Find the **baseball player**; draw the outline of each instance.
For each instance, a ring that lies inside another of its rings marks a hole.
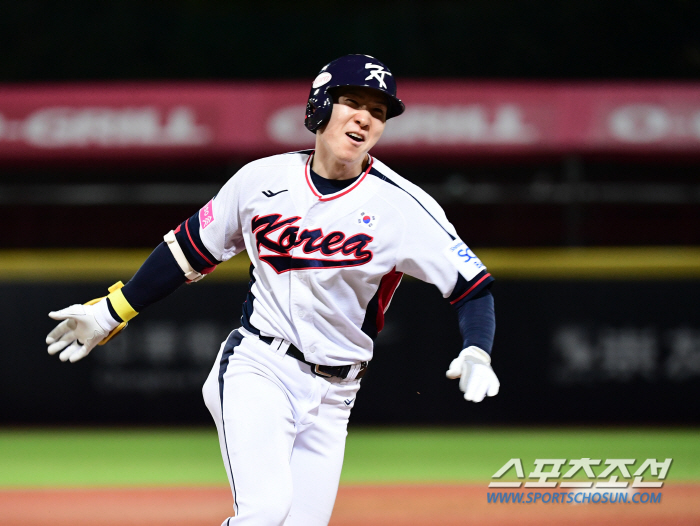
[[[222,455],[234,499],[234,516],[224,521],[225,525],[325,525],[329,521],[336,496],[342,464],[348,419],[363,377],[371,363],[374,340],[383,328],[385,314],[404,273],[435,285],[457,310],[464,348],[450,364],[447,378],[458,379],[465,398],[475,402],[498,393],[499,382],[489,363],[495,325],[490,273],[459,236],[438,204],[424,192],[368,153],[381,137],[387,120],[405,112],[392,74],[382,62],[365,55],[347,55],[326,65],[312,83],[304,124],[316,137],[315,149],[282,154],[251,162],[234,175],[211,201],[169,233],[125,286],[115,284],[107,297],[48,314],[60,323],[47,337],[48,351],[64,361],[75,362],[122,330],[126,323],[149,305],[165,297],[186,282],[197,282],[229,258],[245,250],[251,259],[249,289],[242,311],[241,324],[222,344],[202,394],[217,426]]]

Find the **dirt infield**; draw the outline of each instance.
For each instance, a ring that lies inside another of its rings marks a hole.
[[[687,526],[700,524],[700,485],[668,485],[662,489],[662,502],[653,504],[488,504],[486,496],[488,489],[482,486],[341,486],[330,526],[422,526],[429,525],[450,526],[473,524],[496,526],[517,524],[522,526],[571,525],[629,525],[639,526],[665,524]],[[0,523],[4,526],[64,526],[111,525],[180,526],[218,525],[232,512],[229,488],[147,489],[23,490],[0,490]]]

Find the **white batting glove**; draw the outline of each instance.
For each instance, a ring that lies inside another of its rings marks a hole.
[[[459,387],[464,394],[464,398],[469,401],[478,402],[482,401],[486,395],[491,397],[496,395],[499,391],[500,383],[490,364],[491,360],[490,355],[481,349],[475,346],[471,346],[461,351],[459,356],[452,361],[446,374],[447,378],[452,379],[460,378]]]
[[[61,310],[49,312],[49,317],[55,320],[63,320],[48,335],[46,339],[49,354],[53,355],[62,350],[59,356],[61,361],[75,362],[83,358],[119,324],[109,313],[106,297],[93,305],[85,305],[75,304]]]

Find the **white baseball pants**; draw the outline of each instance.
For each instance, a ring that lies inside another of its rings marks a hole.
[[[350,381],[313,375],[309,366],[271,347],[243,329],[232,332],[222,345],[213,368],[203,387],[204,400],[216,423],[223,459],[234,498],[234,516],[225,520],[221,526],[255,525],[260,526],[320,526],[329,523],[336,496],[343,460],[348,419],[360,384],[359,379]]]

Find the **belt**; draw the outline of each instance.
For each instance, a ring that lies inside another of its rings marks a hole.
[[[288,348],[286,354],[310,366],[315,374],[325,377],[337,377],[343,379],[351,378],[353,372],[357,371],[353,379],[359,379],[364,376],[368,366],[368,362],[362,362],[358,364],[339,366],[331,366],[315,364],[307,361],[300,350],[290,343]],[[274,338],[260,335],[259,339],[269,345],[273,343]]]

